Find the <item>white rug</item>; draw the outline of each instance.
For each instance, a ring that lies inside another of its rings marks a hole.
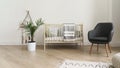
[[[113,68],[111,63],[98,62],[94,62],[82,61],[69,60],[65,60],[60,66],[59,68]]]

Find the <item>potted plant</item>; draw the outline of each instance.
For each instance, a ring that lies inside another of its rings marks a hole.
[[[24,28],[26,33],[28,34],[29,40],[27,44],[28,50],[31,51],[35,51],[36,49],[36,42],[34,40],[34,36],[35,32],[39,27],[40,25],[44,24],[41,18],[36,21],[35,22],[35,23],[31,21],[30,21],[25,24],[23,24],[23,28]]]

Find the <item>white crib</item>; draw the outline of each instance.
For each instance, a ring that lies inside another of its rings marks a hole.
[[[43,24],[45,25],[44,34],[44,52],[46,48],[46,44],[51,43],[80,43],[78,44],[83,45],[83,41],[84,43],[83,38],[83,26],[84,25],[80,24],[67,23],[68,27],[67,25],[68,29],[67,27],[68,32],[67,30],[66,32],[66,24]]]

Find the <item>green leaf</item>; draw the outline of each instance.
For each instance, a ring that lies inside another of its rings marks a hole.
[[[28,23],[24,25],[25,32],[29,34],[30,34],[31,38],[31,41],[35,41],[33,40],[35,31],[37,30],[40,25],[44,24],[44,21],[43,23],[42,18],[41,18],[39,19],[35,22],[35,25],[32,21],[26,22]]]

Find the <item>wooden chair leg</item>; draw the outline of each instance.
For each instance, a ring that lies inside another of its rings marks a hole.
[[[93,45],[93,42],[92,45],[91,45],[89,53],[91,54]]]
[[[108,48],[110,52],[110,54],[111,52],[112,54],[111,47],[108,42]]]
[[[97,53],[99,50],[99,44],[97,44]]]
[[[105,44],[105,48],[107,56],[108,58],[108,49],[107,44]]]

